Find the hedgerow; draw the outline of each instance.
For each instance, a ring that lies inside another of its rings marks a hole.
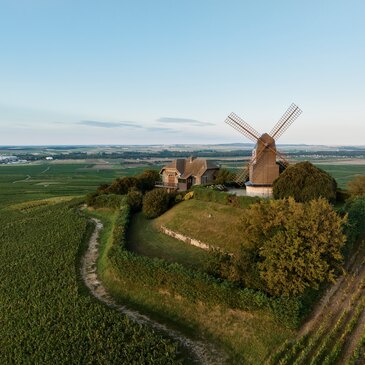
[[[198,200],[205,201],[214,202],[226,205],[231,205],[238,208],[246,208],[252,204],[262,200],[258,197],[244,196],[238,196],[230,194],[229,193],[215,190],[209,187],[195,187],[194,190],[194,198]]]

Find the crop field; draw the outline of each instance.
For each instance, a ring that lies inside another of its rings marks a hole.
[[[0,364],[87,364],[96,363],[103,364],[174,364],[179,362],[176,356],[176,346],[168,340],[164,340],[145,327],[135,324],[115,311],[99,303],[91,297],[83,285],[79,276],[80,258],[90,230],[86,220],[67,202],[59,203],[53,201],[46,205],[31,205],[27,210],[24,203],[20,209],[0,209],[0,274],[1,278],[0,287]]]
[[[365,165],[355,164],[328,164],[325,163],[321,164],[316,165],[322,169],[326,171],[330,174],[337,180],[338,186],[342,188],[346,188],[348,182],[358,175],[365,175]]]
[[[73,163],[62,161],[62,163],[37,163],[25,165],[8,165],[0,166],[0,206],[5,206],[8,202],[12,203],[58,196],[75,196],[84,195],[95,190],[97,186],[103,183],[109,183],[114,179],[118,177],[137,174],[143,171],[148,166],[130,167],[128,165],[112,164],[106,168],[101,164],[89,163]]]

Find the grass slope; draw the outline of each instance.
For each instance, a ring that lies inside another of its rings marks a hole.
[[[175,346],[145,328],[130,322],[127,318],[95,301],[81,285],[78,275],[81,255],[80,247],[85,240],[85,233],[90,231],[85,220],[67,202],[50,206],[39,206],[32,209],[10,210],[0,209],[0,293],[0,364],[83,364],[87,363],[122,364],[161,364],[176,363]]]
[[[111,233],[117,216],[111,211],[95,210],[90,213],[103,220],[104,226],[101,236],[101,248],[103,253],[98,265],[102,273],[102,280],[114,297],[122,303],[128,303],[155,318],[167,322],[170,326],[178,328],[182,331],[195,337],[208,339],[219,346],[223,347],[230,355],[228,364],[262,364],[279,345],[293,336],[293,331],[282,326],[265,311],[248,311],[232,309],[222,305],[208,305],[201,301],[197,303],[179,295],[175,295],[171,287],[171,291],[164,289],[152,291],[146,286],[136,285],[136,281],[123,275],[123,266],[115,266],[115,260],[111,261],[108,257],[108,251],[113,249],[113,254],[117,255],[118,249],[112,245]],[[137,214],[137,226],[143,229],[143,220]],[[153,223],[145,231],[145,238],[147,241],[148,231]],[[152,232],[151,241],[154,239],[156,232]],[[182,245],[179,241],[176,245]]]
[[[162,225],[172,230],[216,247],[220,247],[229,252],[234,252],[242,242],[244,234],[240,217],[245,213],[242,209],[211,202],[206,202],[193,199],[178,204],[167,212],[155,220],[154,225],[156,230]]]
[[[146,219],[141,212],[134,215],[128,231],[128,249],[140,255],[151,257],[155,257],[163,259],[169,262],[176,262],[193,269],[201,270],[208,257],[209,253],[203,250],[177,240],[162,233],[158,229],[155,221]]]

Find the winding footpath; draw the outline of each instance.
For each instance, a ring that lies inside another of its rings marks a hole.
[[[95,229],[90,238],[88,248],[82,260],[81,271],[82,277],[86,285],[89,289],[92,295],[107,306],[117,309],[120,313],[127,316],[136,323],[149,326],[158,333],[164,335],[177,342],[192,355],[195,363],[205,365],[219,365],[227,363],[227,356],[218,350],[212,345],[202,341],[191,339],[175,329],[170,329],[165,325],[152,319],[145,315],[135,310],[126,307],[117,303],[111,296],[98,278],[96,263],[99,255],[98,248],[99,242],[98,238],[103,225],[99,219],[91,218],[95,225]]]

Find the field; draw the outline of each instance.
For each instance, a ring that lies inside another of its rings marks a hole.
[[[77,196],[84,195],[95,190],[97,186],[103,183],[109,183],[115,178],[127,175],[133,175],[142,172],[147,166],[131,167],[128,165],[123,166],[119,164],[111,164],[106,168],[103,162],[97,161],[93,163],[74,163],[74,161],[57,161],[50,163],[35,163],[24,165],[0,165],[0,206],[4,206],[8,203],[21,202],[27,200],[31,200],[40,199],[57,196]]]
[[[21,209],[0,209],[0,260],[1,290],[0,303],[0,364],[36,363],[41,364],[70,364],[93,363],[124,364],[140,363],[163,364],[176,363],[176,348],[172,343],[157,336],[150,330],[133,323],[115,311],[104,306],[95,301],[84,288],[79,275],[80,257],[90,231],[86,219],[80,216],[75,208],[68,203],[52,203],[45,206],[32,205],[26,210],[24,204]]]

